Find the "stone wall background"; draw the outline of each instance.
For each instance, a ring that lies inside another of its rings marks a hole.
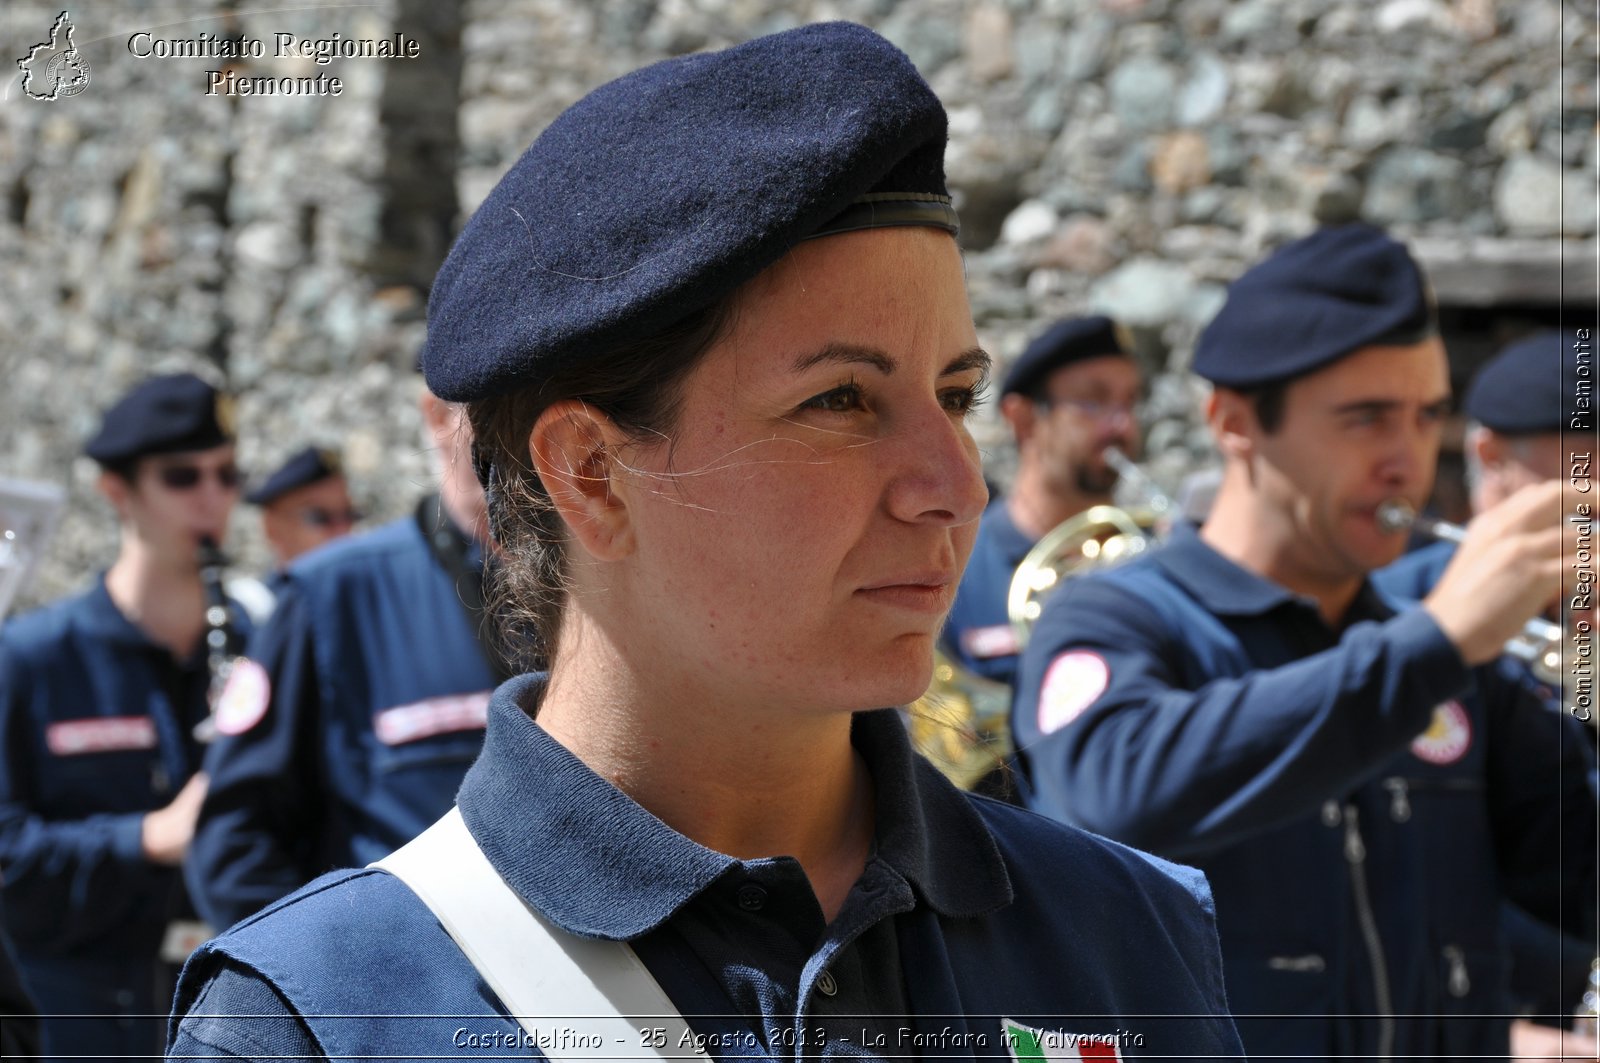
[[[0,103],[0,476],[52,481],[70,490],[70,508],[22,605],[65,593],[114,555],[116,529],[79,449],[107,403],[148,372],[197,368],[239,393],[242,463],[260,471],[308,441],[342,442],[360,499],[375,519],[404,513],[430,476],[414,406],[426,287],[458,225],[539,130],[592,86],[653,60],[826,18],[847,18],[874,26],[909,52],[951,111],[950,178],[961,208],[972,298],[982,341],[1003,363],[1055,317],[1109,311],[1133,326],[1153,382],[1148,425],[1153,471],[1169,486],[1206,456],[1193,413],[1198,390],[1183,373],[1194,335],[1219,305],[1227,282],[1267,249],[1320,223],[1364,217],[1410,238],[1431,269],[1460,377],[1518,328],[1594,316],[1597,212],[1597,35],[1594,5],[1548,0],[605,0],[377,1],[368,6],[236,15],[221,1],[142,0],[73,10],[77,46],[92,64],[92,84],[79,96],[46,104],[22,98],[14,77]],[[342,97],[207,98],[204,74],[226,60],[133,58],[126,39],[139,28],[165,36],[220,34],[383,37],[400,29],[421,41],[420,60],[243,60],[241,74],[342,77]],[[5,68],[47,35],[58,5],[9,0],[0,15]],[[266,563],[252,513],[241,508],[229,546],[246,570]],[[1005,481],[1010,451],[991,407],[978,428],[995,479]]]

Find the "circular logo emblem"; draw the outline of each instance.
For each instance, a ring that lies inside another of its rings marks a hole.
[[[1459,702],[1453,700],[1435,707],[1430,727],[1410,743],[1411,752],[1420,759],[1435,765],[1448,765],[1461,759],[1470,748],[1472,735],[1470,718],[1467,712]]]
[[[261,665],[247,658],[239,658],[234,664],[215,706],[215,723],[217,731],[224,735],[239,735],[253,728],[266,714],[270,701],[270,681],[267,673]]]
[[[52,90],[56,98],[78,95],[88,86],[91,74],[90,65],[80,52],[75,50],[61,52],[51,58],[46,68],[45,79],[47,91]]]
[[[1070,723],[1103,694],[1109,683],[1109,666],[1098,653],[1084,650],[1072,650],[1059,654],[1048,668],[1041,687],[1037,718],[1040,731],[1047,736]]]

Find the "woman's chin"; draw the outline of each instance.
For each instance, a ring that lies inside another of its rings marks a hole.
[[[889,654],[875,662],[862,664],[847,677],[853,688],[852,704],[858,709],[907,706],[926,692],[932,680],[933,668],[932,646],[930,642],[918,651]]]

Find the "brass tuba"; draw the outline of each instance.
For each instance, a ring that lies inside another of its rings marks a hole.
[[[912,745],[961,790],[971,790],[992,773],[1000,769],[1013,749],[1009,731],[1010,687],[1005,683],[977,675],[935,649],[933,677],[929,689],[906,710]]]
[[[1025,645],[1045,596],[1067,577],[1133,557],[1154,542],[1154,532],[1174,507],[1172,501],[1130,459],[1114,448],[1107,448],[1106,460],[1145,502],[1132,510],[1108,505],[1094,507],[1059,524],[1033,547],[1016,570],[1009,588],[1009,618],[1017,634],[1019,648]],[[959,788],[970,790],[1002,767],[1014,749],[1008,722],[1012,691],[1007,684],[977,675],[936,649],[933,679],[928,691],[906,710],[913,745]]]

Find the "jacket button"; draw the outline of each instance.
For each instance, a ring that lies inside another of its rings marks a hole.
[[[816,981],[816,988],[819,993],[830,998],[836,996],[838,989],[836,981],[829,971],[823,970]]]
[[[763,909],[767,898],[767,893],[764,888],[752,883],[741,886],[738,890],[736,896],[738,906],[744,911],[755,912]]]

